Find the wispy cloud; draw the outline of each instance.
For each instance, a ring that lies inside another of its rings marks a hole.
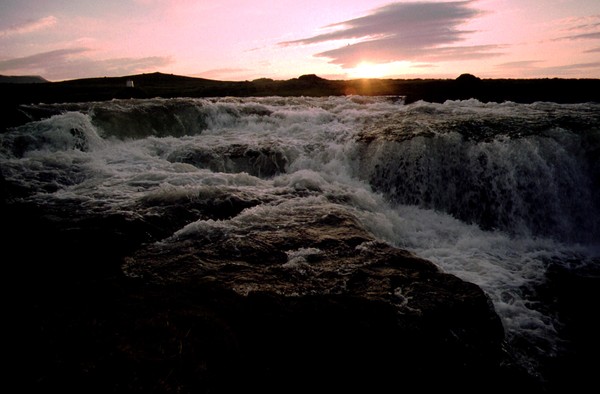
[[[538,68],[531,70],[537,75],[543,74],[544,75],[548,75],[570,77],[579,77],[583,73],[591,77],[596,78],[600,77],[600,62],[589,62],[585,63],[578,63],[561,65],[548,67],[544,67]]]
[[[587,63],[580,63],[572,64],[561,66],[555,67],[558,69],[569,70],[590,69],[599,69],[600,71],[600,62],[589,62]]]
[[[29,33],[33,32],[54,26],[58,21],[56,17],[52,16],[48,16],[36,20],[32,20],[22,23],[13,25],[3,30],[0,30],[0,38],[8,37],[16,35]]]
[[[598,48],[593,48],[589,50],[583,51],[586,53],[593,53],[600,52],[600,47],[596,47]]]
[[[412,64],[411,67],[414,68],[433,68],[437,66],[435,64],[427,63],[418,63],[416,64]]]
[[[516,61],[503,63],[495,65],[495,67],[499,68],[510,69],[519,68],[517,69],[530,68],[535,67],[537,63],[542,63],[542,61],[538,60],[525,60],[523,61]]]
[[[243,68],[219,68],[217,69],[213,69],[204,71],[200,73],[193,75],[199,77],[213,79],[223,78],[228,75],[236,75],[242,73],[247,73],[251,71],[251,70]]]
[[[570,27],[565,30],[569,31],[573,31],[584,30],[595,29],[600,28],[600,22],[595,22],[593,23],[587,23],[574,26]]]
[[[488,51],[499,49],[500,46],[487,45],[471,46],[454,46],[474,32],[460,29],[460,25],[484,13],[471,7],[472,1],[436,2],[426,2],[417,1],[405,3],[393,3],[374,10],[370,15],[325,26],[333,31],[306,38],[279,43],[283,46],[314,44],[335,41],[352,41],[338,48],[318,53],[314,56],[330,58],[332,63],[352,68],[362,61],[381,63],[404,60],[423,61],[468,59],[493,56],[497,54]]]
[[[593,15],[586,17],[567,20],[564,23],[568,26],[562,30],[569,33],[554,40],[556,41],[567,40],[575,40],[600,39],[600,14],[598,15]]]
[[[116,58],[96,60],[86,56],[90,48],[76,48],[62,49],[40,53],[29,56],[0,61],[0,72],[16,74],[37,74],[51,80],[57,80],[97,76],[116,76],[143,72],[153,68],[165,66],[172,62],[170,58],[166,57]]]
[[[578,77],[583,74],[589,75],[592,78],[596,78],[600,77],[600,62],[589,62],[585,63],[564,64],[556,66],[538,67],[531,65],[531,67],[525,67],[521,70],[522,74],[534,77],[539,77],[540,75],[568,77]]]
[[[492,57],[502,55],[501,50],[506,46],[500,45],[476,45],[472,46],[459,46],[431,48],[419,55],[419,59],[430,61],[446,61],[459,60],[478,59]]]
[[[558,40],[569,40],[590,39],[600,39],[600,31],[596,32],[588,33],[586,33],[571,35],[562,37],[557,39]]]
[[[69,56],[83,53],[88,51],[90,49],[84,48],[72,48],[68,49],[62,49],[45,52],[23,57],[16,58],[0,61],[0,70],[7,70],[23,68],[29,69],[42,68],[48,65],[48,64],[61,63],[65,62]]]
[[[600,62],[587,62],[568,64],[546,66],[547,61],[537,60],[525,60],[496,64],[494,67],[503,71],[511,70],[517,70],[521,76],[530,77],[551,76],[573,77],[577,77],[583,74],[593,75],[596,74],[600,76]]]

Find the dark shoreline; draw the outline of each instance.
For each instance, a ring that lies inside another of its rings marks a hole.
[[[251,81],[220,81],[157,73],[116,77],[93,78],[41,83],[2,83],[3,94],[0,103],[5,114],[0,121],[0,131],[22,124],[30,120],[18,110],[19,105],[38,103],[84,102],[131,98],[217,97],[232,96],[238,97],[265,96],[328,96],[351,95],[382,96],[403,96],[406,104],[418,101],[441,102],[452,100],[476,99],[483,102],[505,102],[529,103],[540,101],[567,103],[600,102],[600,79],[481,79],[469,74],[464,74],[455,79],[379,79],[327,80],[311,74],[287,80],[275,80],[264,78]],[[127,87],[127,81],[133,81],[134,87]]]

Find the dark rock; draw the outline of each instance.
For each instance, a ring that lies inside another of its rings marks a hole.
[[[256,177],[267,178],[286,172],[286,168],[288,163],[288,159],[282,151],[272,147],[256,147],[239,144],[233,144],[224,148],[194,147],[186,147],[170,154],[168,160],[172,162],[180,162],[190,164],[200,168],[205,168],[215,172],[237,173],[244,172]]]
[[[245,236],[234,229],[193,233],[151,245],[127,259],[124,267],[126,274],[152,284],[186,289],[207,282],[236,298],[232,305],[214,304],[230,333],[235,333],[239,363],[230,373],[239,386],[269,392],[284,388],[287,392],[365,389],[382,389],[392,384],[404,387],[438,388],[457,387],[468,391],[478,389],[491,378],[500,386],[507,371],[501,368],[503,332],[502,326],[485,294],[476,286],[439,271],[434,265],[407,252],[376,241],[360,227],[352,216],[343,211],[311,207],[291,209],[292,224],[281,218],[269,218],[244,229]]]
[[[419,390],[506,391],[512,383],[528,389],[527,380],[507,363],[502,351],[503,328],[486,295],[476,286],[439,271],[435,265],[412,254],[375,240],[344,207],[335,204],[281,203],[264,216],[254,210],[231,212],[225,221],[193,221],[207,217],[202,198],[187,200],[183,197],[170,203],[148,197],[120,213],[85,212],[77,201],[56,206],[32,207],[3,202],[4,225],[11,228],[7,252],[19,250],[8,264],[17,272],[8,272],[21,297],[13,313],[20,361],[12,364],[22,376],[23,388],[35,391],[90,392],[176,392],[185,393],[274,392],[380,392],[393,387],[404,390]],[[240,194],[236,205],[273,204]],[[161,223],[151,218],[163,215],[169,219]],[[114,268],[100,270],[103,264]]]
[[[566,269],[564,264],[551,264],[547,270],[545,280],[536,287],[534,297],[538,304],[546,309],[543,313],[555,315],[559,323],[556,327],[564,341],[559,345],[562,355],[561,357],[546,356],[543,362],[546,385],[551,388],[550,392],[559,393],[568,391],[583,392],[593,383],[599,364],[597,356],[600,351],[600,339],[598,335],[600,328],[600,322],[596,319],[590,319],[590,314],[600,307],[600,271],[597,259],[590,264],[582,264],[576,259],[570,262],[572,267],[580,267],[575,269]]]

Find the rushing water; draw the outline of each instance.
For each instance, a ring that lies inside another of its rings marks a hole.
[[[536,290],[546,282],[548,270],[556,266],[568,272],[598,272],[600,246],[600,104],[486,104],[473,100],[436,104],[421,102],[406,105],[397,97],[348,97],[320,98],[252,98],[117,100],[107,102],[26,106],[23,112],[47,117],[13,129],[0,136],[0,157],[3,179],[21,189],[21,198],[40,204],[58,204],[76,199],[82,208],[110,213],[128,209],[132,201],[202,198],[225,194],[248,196],[271,203],[247,211],[240,219],[202,220],[177,230],[174,236],[239,226],[245,219],[260,220],[292,206],[330,201],[344,205],[375,237],[437,263],[442,270],[479,285],[490,297],[506,329],[508,347],[514,347],[515,358],[535,374],[540,357],[552,357],[561,351],[560,321],[548,298],[538,297]],[[302,198],[285,190],[303,191],[310,197]]]

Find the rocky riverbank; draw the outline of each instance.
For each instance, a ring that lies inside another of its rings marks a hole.
[[[185,197],[168,203],[150,198],[128,207],[128,214],[106,215],[100,210],[83,212],[79,201],[65,201],[59,206],[22,205],[5,201],[3,205],[3,227],[8,231],[5,265],[10,266],[14,313],[11,326],[15,329],[17,366],[25,385],[36,391],[59,389],[63,392],[237,392],[241,390],[268,392],[332,392],[362,390],[378,393],[385,388],[454,389],[469,391],[508,389],[508,384],[531,384],[503,353],[503,328],[487,297],[477,286],[439,271],[432,263],[378,241],[360,226],[351,213],[336,204],[281,208],[281,215],[257,221],[242,209],[267,203],[254,196],[229,200],[224,194],[205,203]],[[219,231],[217,220],[210,231],[194,227],[194,220],[211,217],[238,221],[239,232]],[[4,192],[19,193],[4,183]]]

